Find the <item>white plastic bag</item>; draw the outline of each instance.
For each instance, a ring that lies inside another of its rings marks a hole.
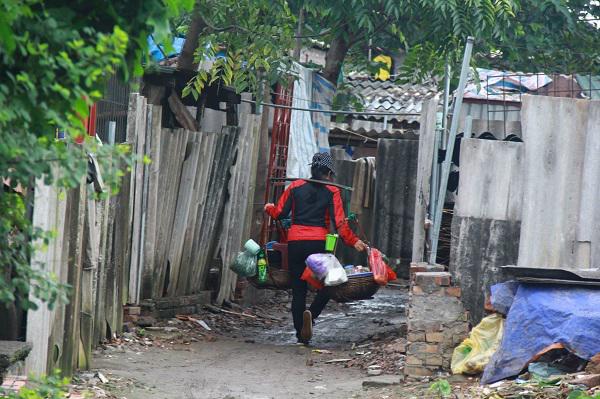
[[[324,280],[324,284],[327,286],[336,286],[344,283],[348,281],[348,278],[345,270],[335,256],[332,256],[327,264],[327,273]]]
[[[323,280],[327,274],[330,268],[332,268],[335,264],[339,262],[334,254],[328,253],[317,253],[309,256],[306,260],[306,264],[311,270],[316,278],[320,280]]]

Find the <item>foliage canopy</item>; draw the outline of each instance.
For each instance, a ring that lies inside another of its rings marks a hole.
[[[83,119],[87,117],[90,105],[102,97],[105,80],[118,70],[124,75],[140,74],[147,34],[153,33],[167,37],[170,31],[168,20],[194,5],[190,0],[148,0],[91,2],[79,0],[4,0],[0,5],[0,175],[11,187],[0,191],[0,250],[0,302],[12,302],[18,297],[26,307],[36,307],[29,299],[30,292],[51,305],[58,299],[65,299],[65,287],[60,285],[54,276],[30,267],[29,262],[35,239],[41,239],[34,245],[43,246],[56,232],[33,231],[27,212],[33,196],[14,193],[20,187],[33,188],[36,179],[42,178],[64,189],[78,185],[87,172],[87,152],[95,153],[102,166],[105,179],[114,190],[122,173],[118,168],[131,159],[126,148],[101,145],[88,137],[83,144],[75,144],[75,138],[85,136]],[[56,140],[56,131],[67,132],[65,140]]]

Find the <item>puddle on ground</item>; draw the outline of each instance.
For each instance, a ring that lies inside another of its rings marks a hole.
[[[406,329],[406,318],[405,309],[408,299],[407,288],[386,288],[381,289],[371,300],[358,301],[353,303],[339,304],[330,302],[316,322],[313,332],[312,346],[322,348],[344,348],[349,347],[354,343],[359,344],[374,338],[381,338],[391,334],[404,336]],[[288,314],[289,323],[281,327],[274,327],[270,329],[257,331],[253,334],[256,342],[280,345],[288,345],[297,343],[292,325],[291,314]]]

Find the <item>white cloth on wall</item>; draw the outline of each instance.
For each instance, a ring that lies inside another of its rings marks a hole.
[[[291,113],[290,134],[289,139],[287,165],[287,172],[286,174],[288,178],[310,178],[310,163],[314,154],[320,151],[314,134],[312,120],[310,111],[302,111],[293,109]],[[313,84],[312,83],[313,71],[294,62],[294,72],[298,73],[298,78],[294,84],[292,107],[305,108],[310,108]]]

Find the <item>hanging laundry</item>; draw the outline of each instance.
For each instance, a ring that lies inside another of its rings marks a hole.
[[[319,152],[318,144],[313,131],[313,125],[310,111],[302,111],[297,109],[293,109],[291,115],[287,167],[287,178],[306,178],[310,177],[310,165],[313,154]],[[297,63],[294,63],[293,68],[294,72],[298,74],[298,78],[294,83],[292,107],[297,108],[308,108],[311,103],[310,99],[312,94],[312,82],[313,72]]]

